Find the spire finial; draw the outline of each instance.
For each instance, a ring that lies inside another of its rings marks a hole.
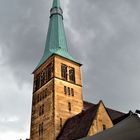
[[[54,15],[58,14],[62,16],[63,19],[63,12],[60,5],[60,0],[53,0],[53,4],[50,12],[51,15],[50,16],[51,18],[53,14]]]

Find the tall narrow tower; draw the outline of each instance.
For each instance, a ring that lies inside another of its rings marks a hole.
[[[81,64],[79,63],[69,54],[67,44],[64,28],[63,21],[63,12],[60,6],[60,0],[53,0],[53,5],[50,11],[50,20],[47,37],[44,54],[38,65],[32,74],[34,74],[33,97],[32,106],[31,125],[31,129],[30,140],[55,140],[60,131],[64,124],[67,119],[81,112],[83,108],[82,88],[81,77],[81,73],[80,68]]]

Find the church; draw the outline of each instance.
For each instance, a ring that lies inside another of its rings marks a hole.
[[[69,53],[68,48],[63,21],[63,12],[59,0],[53,0],[53,4],[50,13],[50,19],[47,36],[44,53],[39,63],[33,72],[34,78],[33,86],[32,103],[31,125],[30,132],[30,140],[74,140],[82,138],[87,136],[91,136],[112,127],[123,119],[130,115],[130,113],[126,114],[106,107],[102,100],[97,104],[90,103],[83,100],[82,85],[81,72],[81,68],[82,64],[78,61]]]

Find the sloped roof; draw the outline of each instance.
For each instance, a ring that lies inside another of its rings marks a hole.
[[[60,133],[57,138],[57,140],[74,140],[85,137],[87,136],[88,132],[93,121],[95,117],[99,106],[102,101],[101,101],[97,104],[95,104],[84,101],[84,104],[83,111],[77,115],[67,120],[62,129]],[[105,108],[108,114],[112,120],[113,123],[115,124],[121,121],[130,115],[130,113],[126,114],[123,113],[109,108]]]
[[[90,128],[91,124],[92,123],[94,118],[96,115],[97,109],[98,111],[99,104],[98,104],[96,105],[95,105],[91,107],[86,110],[84,110],[79,114],[67,120],[67,121],[61,131],[58,137],[57,136],[57,140],[74,140],[87,136],[87,134]]]
[[[109,108],[106,108],[106,110],[108,113],[114,125],[115,124],[116,124],[130,115],[130,113],[126,114],[119,111],[114,110]],[[96,106],[96,104],[90,103],[86,101],[84,101],[84,110],[85,110],[93,106]]]
[[[119,123],[117,124],[113,127],[95,135],[96,136],[88,137],[81,139],[82,140],[140,140],[140,119],[136,114],[132,114],[134,115],[131,115]]]

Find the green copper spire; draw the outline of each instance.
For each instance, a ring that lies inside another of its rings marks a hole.
[[[36,68],[36,69],[42,65],[48,58],[54,54],[58,55],[73,61],[77,63],[74,58],[70,55],[68,51],[67,42],[64,29],[63,20],[63,12],[60,5],[60,1],[58,0],[54,0],[53,3],[53,5],[50,11],[50,20],[47,36],[46,42],[45,49],[43,56],[38,65]]]
[[[53,3],[53,7],[52,5],[53,8],[57,7],[60,8],[61,7],[60,4],[60,0],[54,0]]]

